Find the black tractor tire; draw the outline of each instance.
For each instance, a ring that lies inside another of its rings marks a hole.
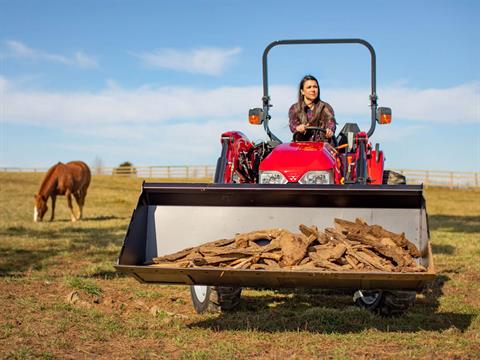
[[[383,184],[392,185],[397,185],[406,184],[406,177],[403,175],[397,172],[390,170],[384,170],[383,175]]]
[[[416,298],[416,291],[382,290],[358,290],[354,295],[353,299],[355,304],[360,307],[381,315],[384,316],[397,316],[402,314],[414,305]],[[406,184],[406,177],[403,175],[397,172],[389,170],[384,170],[383,177],[383,184],[394,185]]]
[[[190,287],[192,302],[197,313],[229,311],[235,309],[240,303],[242,288],[238,287],[212,286],[192,286]]]
[[[390,290],[360,290],[354,293],[354,301],[356,305],[360,307],[382,316],[400,316],[414,306],[416,298],[416,291]]]
[[[232,310],[240,304],[242,287],[236,287],[215,286],[197,285],[192,285],[190,288],[192,303],[196,312],[200,314],[206,312],[219,312]],[[215,184],[224,183],[224,177],[227,161],[226,157],[228,145],[227,141],[222,140],[222,152],[217,162],[214,179]]]

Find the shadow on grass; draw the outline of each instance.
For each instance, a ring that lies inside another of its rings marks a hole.
[[[83,218],[83,221],[96,221],[113,220],[122,220],[129,219],[129,217],[121,217],[113,215],[108,215],[104,216],[100,216],[90,217]]]
[[[431,244],[432,252],[434,254],[441,254],[452,255],[455,251],[455,247],[451,245],[445,245]]]
[[[129,276],[125,273],[123,273],[115,271],[99,271],[95,273],[88,276],[89,277],[98,278],[106,280],[110,280],[118,278],[123,278]]]
[[[452,232],[475,233],[480,233],[480,216],[462,216],[440,215],[430,215],[429,218],[429,222],[430,230],[440,230]]]
[[[82,217],[82,219],[77,222],[74,223],[79,224],[80,224],[92,221],[96,221],[117,220],[127,220],[131,218],[127,217],[122,217],[114,215],[102,215],[98,216],[86,217]],[[71,219],[65,218],[61,218],[63,219],[56,219],[51,222],[47,220],[46,223],[72,223]]]
[[[282,290],[262,296],[243,296],[239,310],[232,312],[225,312],[215,318],[211,318],[191,324],[191,328],[207,328],[216,331],[251,330],[269,332],[304,331],[316,333],[358,333],[368,329],[376,329],[381,331],[398,332],[440,331],[454,327],[464,332],[470,325],[476,314],[454,313],[438,313],[439,297],[443,295],[443,284],[450,279],[442,274],[435,281],[418,299],[416,306],[402,316],[396,317],[382,317],[365,310],[353,306],[352,295],[353,291],[321,290],[308,290],[304,289]]]
[[[110,260],[114,262],[120,250],[126,226],[120,225],[107,227],[87,226],[83,223],[81,227],[72,225],[67,227],[44,227],[40,228],[20,226],[15,226],[0,230],[0,237],[14,237],[0,247],[0,276],[19,275],[30,269],[39,270],[44,268],[47,259],[59,255],[66,258],[71,257],[82,259]],[[28,245],[22,245],[23,241],[18,243],[16,238],[28,239]],[[114,272],[110,274],[97,274],[103,277],[114,277]],[[38,245],[35,244],[38,239]]]
[[[58,251],[54,249],[42,250],[37,250],[10,248],[1,248],[0,251],[1,255],[0,262],[0,277],[15,275],[16,276],[22,276],[27,271],[31,269],[34,270],[40,270],[42,267],[42,262],[48,258],[56,255]]]

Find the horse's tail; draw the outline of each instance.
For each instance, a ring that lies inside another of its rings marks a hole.
[[[91,180],[91,171],[87,164],[82,162],[84,166],[84,169],[86,173],[86,178],[87,178],[85,187],[86,189],[89,185]]]

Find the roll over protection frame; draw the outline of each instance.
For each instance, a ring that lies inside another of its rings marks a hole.
[[[282,143],[281,140],[270,131],[268,123],[271,117],[269,114],[269,108],[271,107],[270,98],[268,90],[268,70],[267,59],[269,51],[275,46],[286,45],[322,44],[359,44],[364,46],[369,50],[371,57],[371,92],[370,96],[371,118],[371,126],[367,133],[369,138],[374,132],[376,123],[377,101],[378,98],[376,92],[376,57],[374,49],[372,45],[363,39],[353,38],[351,39],[347,38],[345,39],[309,39],[287,40],[280,40],[272,42],[265,48],[262,59],[263,87],[263,95],[262,99],[264,119],[263,120],[265,130],[271,141]]]

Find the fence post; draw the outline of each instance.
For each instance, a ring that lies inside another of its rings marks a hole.
[[[428,187],[429,183],[429,171],[427,170],[424,172],[426,173],[425,176],[425,187]]]

